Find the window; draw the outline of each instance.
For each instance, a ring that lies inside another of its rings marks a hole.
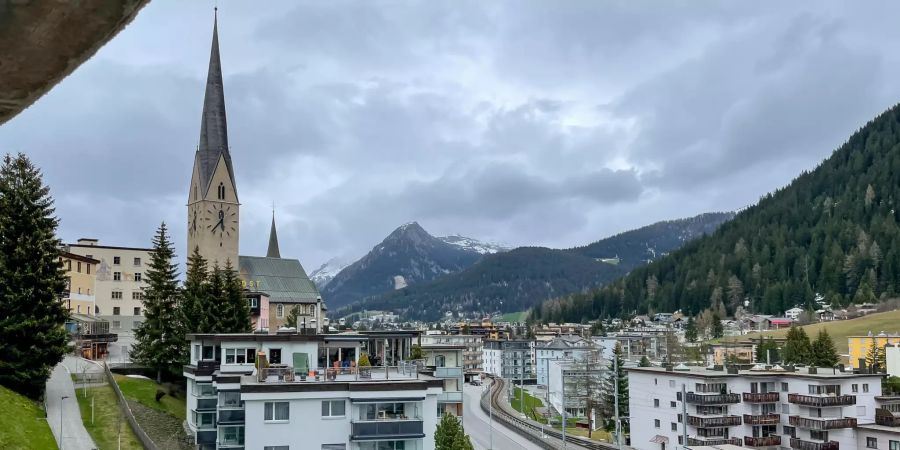
[[[851,387],[851,389],[853,393],[857,393],[858,391],[858,384],[852,384]]]
[[[133,328],[137,329],[138,328],[141,326],[142,322],[143,321],[139,321],[135,320],[137,321],[133,321]]]
[[[113,315],[117,315],[116,316],[120,315],[120,307],[113,307]]]
[[[890,440],[889,441],[889,450],[900,450],[900,441]]]
[[[284,316],[284,305],[282,304],[278,304],[276,308],[276,317],[281,318],[285,317]]]
[[[658,379],[656,378],[654,378],[654,384],[657,385],[658,385]]]
[[[225,189],[224,184],[220,182],[219,186],[218,187],[218,199],[223,200],[225,199]]]
[[[675,422],[671,423],[671,431],[676,431],[677,433],[677,423],[673,423]]]
[[[810,437],[813,439],[823,441],[828,441],[829,439],[828,435],[828,431],[816,430],[810,430]]]
[[[682,414],[678,414],[677,417],[677,421],[678,423],[682,423],[683,421],[683,416]]]
[[[789,404],[782,404],[782,414],[788,414],[790,413]]]
[[[67,271],[71,271],[72,269],[71,259],[66,261]]]
[[[242,426],[236,427],[232,426],[230,427],[221,427],[222,434],[222,438],[219,445],[240,445],[244,444],[244,427]]]
[[[255,363],[255,349],[251,348],[228,348],[224,350],[225,352],[225,364],[251,364]]]
[[[121,272],[114,272],[113,275],[113,280],[116,281],[121,281]]]
[[[322,401],[322,417],[341,417],[345,416],[345,400],[332,400],[330,401]]]
[[[670,407],[672,408],[676,408],[677,406],[675,405],[677,405],[675,401],[670,401]]]
[[[658,419],[654,419],[654,427],[658,429],[659,427],[660,429],[660,420]]]
[[[877,438],[873,437],[867,437],[866,440],[866,447],[869,448],[873,449],[877,449]]]
[[[660,404],[660,403],[659,399],[655,399],[653,400],[654,406],[655,408],[659,408]]]
[[[114,299],[121,299],[123,298],[123,294],[122,291],[112,291],[111,294],[111,298]]]
[[[144,298],[143,292],[141,291],[133,291],[132,294],[132,299],[135,300],[143,300]]]
[[[80,261],[78,261],[76,267],[76,271],[79,273],[81,273],[82,269],[82,266]]]
[[[114,256],[113,259],[113,264],[116,265],[120,265],[121,263],[121,258],[118,256]]]
[[[87,274],[91,274],[91,268],[92,264],[88,263],[87,265],[86,263],[86,272]]]
[[[248,300],[250,308],[257,308],[258,306],[258,299],[254,297],[255,298],[249,298]]]
[[[868,393],[869,391],[869,387],[868,383],[865,383],[861,386],[863,386],[863,391],[864,393]]]
[[[276,421],[285,422],[289,421],[289,402],[264,402],[264,420],[271,422]]]
[[[138,266],[142,265],[141,264],[141,258],[137,257],[136,256],[133,260],[133,265]]]
[[[219,399],[219,403],[220,407],[229,408],[243,408],[243,403],[240,398],[240,391],[218,391]]]
[[[134,281],[138,282],[142,281],[142,274],[138,272],[134,274]]]
[[[117,329],[121,328],[121,326],[120,321],[112,321],[112,325],[113,329]]]
[[[141,315],[141,308],[139,307],[135,307],[134,310],[134,314],[132,315],[139,316]]]
[[[280,364],[281,362],[281,349],[279,348],[273,348],[269,350],[269,362],[273,364]]]
[[[781,391],[784,392],[788,392],[788,383],[786,382],[782,382],[781,385]]]

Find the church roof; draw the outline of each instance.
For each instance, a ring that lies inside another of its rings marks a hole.
[[[197,163],[199,164],[202,195],[205,196],[210,188],[209,184],[221,156],[224,156],[224,160],[232,185],[235,186],[233,169],[228,145],[226,113],[223,82],[217,31],[217,16],[214,20],[214,25],[210,58],[202,115],[200,140],[197,152]]]
[[[239,256],[240,277],[245,281],[257,283],[256,290],[268,294],[271,303],[315,303],[320,297],[319,291],[307,275],[300,262],[294,259],[246,256]]]
[[[273,214],[270,232],[269,242],[266,256],[270,258],[280,258],[280,254],[275,223],[274,212]]]

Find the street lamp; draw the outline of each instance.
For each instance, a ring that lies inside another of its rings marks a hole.
[[[63,448],[63,440],[64,442],[63,435],[63,401],[70,397],[65,395],[60,397],[60,415],[59,438],[59,449],[62,450]]]

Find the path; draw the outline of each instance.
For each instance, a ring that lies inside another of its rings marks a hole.
[[[477,387],[466,384],[463,389],[465,406],[463,416],[465,431],[470,437],[475,450],[483,450],[490,449],[491,436],[490,421],[489,415],[482,410],[480,404],[481,394],[486,387]],[[539,447],[497,421],[493,420],[493,443],[494,449],[511,450],[541,450]]]
[[[61,450],[91,450],[97,448],[82,422],[74,385],[70,375],[70,371],[85,369],[92,371],[96,370],[103,371],[100,367],[83,359],[70,356],[66,356],[64,360],[53,369],[51,376],[46,385],[46,399],[48,423]],[[60,434],[60,423],[62,419],[62,440]]]

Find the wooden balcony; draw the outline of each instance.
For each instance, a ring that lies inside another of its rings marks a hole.
[[[721,427],[726,427],[730,426],[741,425],[742,421],[740,416],[716,416],[710,417],[692,416],[688,415],[688,424],[692,426],[704,428]]]
[[[776,403],[780,401],[780,393],[776,392],[770,392],[766,393],[743,393],[743,401],[747,403]]]
[[[709,446],[724,445],[729,444],[738,446],[742,445],[742,440],[739,438],[732,438],[710,439],[699,439],[691,437],[687,438],[688,446]]]
[[[879,425],[891,427],[900,427],[900,414],[891,411],[883,408],[877,408],[875,416],[875,423]]]
[[[743,420],[744,424],[751,425],[776,425],[780,423],[780,414],[771,413],[769,414],[755,415],[751,415],[747,414],[743,415]]]
[[[829,396],[821,396],[794,394],[788,394],[788,402],[804,406],[819,407],[849,406],[856,404],[856,396],[851,395]]]
[[[742,400],[739,394],[708,394],[686,393],[686,399],[687,403],[692,404],[706,405],[729,404],[738,403]]]
[[[791,438],[790,443],[790,448],[797,450],[839,450],[839,443],[835,441],[820,442],[803,440],[796,438]]]
[[[744,436],[744,445],[748,447],[759,447],[780,446],[781,442],[781,436],[777,435],[770,435],[772,436],[760,437]]]
[[[821,418],[812,418],[797,416],[790,416],[789,421],[790,425],[805,429],[818,430],[826,430],[848,428],[854,428],[857,424],[857,418],[837,418],[833,419]]]

